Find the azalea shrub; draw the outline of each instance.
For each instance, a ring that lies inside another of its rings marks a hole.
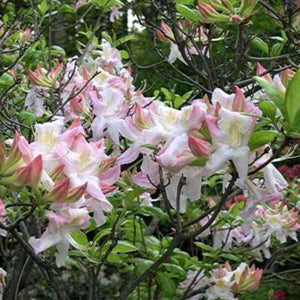
[[[0,44],[0,264],[0,299],[86,299],[173,300],[296,299],[300,295],[299,282],[299,179],[300,172],[297,149],[300,139],[299,2],[295,1],[269,2],[260,0],[154,1],[83,0],[79,1],[31,1],[1,3]],[[149,66],[135,60],[136,44],[143,34],[150,37],[148,46],[137,57],[156,55]],[[66,34],[69,29],[77,34],[68,37],[74,44],[63,47],[55,43],[61,31]],[[137,76],[142,69],[152,76],[158,72],[154,87]],[[273,21],[276,27],[262,29],[258,26]],[[120,28],[130,19],[136,19],[130,28]]]

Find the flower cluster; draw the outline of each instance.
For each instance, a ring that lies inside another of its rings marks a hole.
[[[260,170],[261,178],[252,179],[248,175],[249,171],[254,171],[270,158],[272,151],[266,151],[267,145],[255,150],[250,150],[249,141],[261,112],[253,102],[246,99],[241,89],[235,86],[235,94],[228,94],[218,88],[213,91],[211,101],[206,97],[189,101],[179,110],[157,100],[144,97],[141,91],[135,89],[132,83],[131,70],[123,68],[119,51],[103,40],[100,50],[91,50],[86,53],[81,65],[76,65],[72,59],[62,69],[61,65],[47,75],[39,66],[36,72],[30,71],[33,88],[27,98],[32,99],[32,93],[39,96],[29,103],[28,108],[34,108],[43,114],[48,114],[47,103],[43,103],[41,95],[46,95],[51,87],[54,94],[61,84],[65,84],[62,95],[65,106],[61,107],[61,119],[40,125],[36,125],[36,140],[28,146],[24,138],[17,136],[11,147],[12,151],[6,162],[4,169],[17,172],[5,181],[16,181],[21,185],[36,187],[40,179],[48,193],[47,200],[54,202],[46,215],[49,220],[49,226],[41,239],[31,239],[31,243],[38,253],[55,244],[61,254],[58,260],[59,265],[63,265],[69,243],[79,248],[70,237],[70,233],[74,228],[83,229],[87,226],[90,212],[94,213],[97,226],[105,222],[104,212],[110,211],[112,206],[106,199],[104,194],[113,191],[113,184],[118,180],[120,165],[133,163],[139,157],[143,157],[140,167],[132,173],[125,175],[135,184],[140,186],[147,192],[153,193],[163,180],[170,181],[166,188],[166,192],[171,205],[182,212],[186,211],[186,200],[194,201],[199,199],[201,194],[201,180],[215,174],[222,174],[224,190],[231,178],[229,174],[233,167],[237,173],[235,185],[244,191],[246,205],[238,216],[245,221],[244,228],[253,223],[258,203],[281,200],[281,192],[288,184],[273,164],[269,164]],[[236,229],[232,231],[231,240],[259,243],[273,234],[269,229],[263,235],[259,229],[253,227],[251,232],[242,232]],[[166,23],[162,23],[162,29],[156,32],[161,40],[172,42],[172,31]],[[85,120],[91,129],[91,142],[84,139],[84,129],[80,124],[80,119]],[[287,71],[274,79],[282,87],[293,74]],[[18,144],[22,145],[18,160],[18,169],[10,169],[17,164],[12,156]],[[111,143],[112,158],[105,155],[103,137]],[[294,225],[281,232],[280,242],[284,240],[284,236],[289,235],[297,229]],[[126,138],[130,143],[126,150],[120,152],[120,137]],[[185,183],[180,192],[180,205],[176,202],[179,182],[184,175]],[[68,129],[64,130],[64,122],[75,120]],[[151,205],[149,194],[144,193],[147,205]],[[215,244],[219,245],[223,238],[217,235]],[[258,73],[265,73],[262,66],[258,65]],[[56,174],[54,180],[50,174]],[[116,167],[112,166],[116,159]]]
[[[194,289],[198,289],[205,288],[206,291],[203,296],[207,299],[212,300],[219,299],[230,300],[234,300],[238,299],[237,296],[245,292],[250,292],[254,291],[258,288],[263,271],[255,267],[253,264],[251,268],[245,263],[241,263],[234,271],[227,261],[226,264],[217,269],[212,270],[210,276],[206,276],[200,272],[190,270],[187,275],[187,279],[181,283],[181,287],[184,288],[190,287]],[[196,295],[193,299],[199,299]]]
[[[4,156],[0,171],[2,176],[1,183],[5,185],[25,186],[32,189],[36,195],[35,204],[46,204],[50,205],[46,215],[49,220],[48,228],[39,239],[31,238],[29,242],[37,253],[42,251],[56,244],[59,253],[57,257],[57,265],[63,265],[67,256],[68,246],[71,242],[74,247],[80,248],[70,236],[72,230],[86,228],[89,224],[90,212],[94,213],[94,220],[98,226],[105,222],[104,213],[111,210],[112,206],[106,198],[105,194],[114,190],[113,184],[119,179],[119,166],[112,166],[116,158],[106,156],[104,141],[88,142],[84,137],[84,130],[78,118],[65,130],[62,118],[50,123],[38,124],[35,131],[35,140],[29,144],[25,139],[17,133],[10,147],[9,156]],[[6,214],[1,205],[1,218]]]

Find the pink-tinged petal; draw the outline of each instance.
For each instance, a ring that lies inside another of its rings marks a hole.
[[[171,64],[175,62],[178,59],[185,64],[187,64],[183,58],[181,52],[179,50],[178,46],[176,44],[172,43],[170,45],[170,53],[168,59],[168,60]]]
[[[288,183],[287,182],[281,174],[275,167],[274,165],[270,164],[264,168],[264,175],[265,183],[267,190],[271,193],[275,193],[288,187]]]
[[[281,80],[279,75],[277,73],[274,77],[273,82],[273,84],[281,93],[282,94],[284,95],[286,91],[286,87],[283,84]]]
[[[206,177],[210,176],[215,173],[225,168],[226,166],[226,162],[228,162],[234,155],[234,149],[233,149],[228,146],[223,146],[217,150],[211,155],[204,168],[202,172],[202,175]]]
[[[91,128],[93,133],[93,137],[96,138],[100,138],[104,135],[103,134],[106,124],[106,120],[105,118],[101,116],[97,116],[93,121],[91,125]]]
[[[80,119],[78,118],[73,121],[73,122],[65,132],[59,137],[59,141],[63,142],[70,146],[74,143],[75,140],[84,134],[84,130],[82,126],[80,124]]]
[[[119,158],[118,156],[117,163],[121,165],[130,163],[131,162],[137,159],[140,153],[139,149],[135,147],[133,145],[127,149],[124,153],[123,152]]]
[[[248,146],[244,146],[237,149],[235,149],[234,153],[232,158],[231,158],[234,164],[236,169],[239,176],[240,181],[243,183],[246,181],[248,173],[248,163],[250,152],[250,150]]]
[[[132,182],[137,185],[148,190],[153,190],[154,192],[159,183],[159,179],[157,177],[157,179],[152,181],[153,178],[150,177],[151,183],[149,180],[148,176],[145,174],[141,172],[136,174],[135,174],[133,178],[132,177]],[[154,184],[155,186],[152,185]]]
[[[0,200],[0,217],[5,217],[6,216],[6,212],[4,203],[3,202],[1,198]]]
[[[202,125],[202,124],[205,119],[206,115],[206,105],[202,103],[199,101],[194,101],[191,106],[181,108],[182,114],[181,122],[182,121],[184,127],[186,127],[186,130],[189,131],[199,130]]]
[[[133,118],[128,117],[121,123],[120,124],[119,130],[121,134],[121,135],[128,139],[132,141],[136,141],[139,137],[141,133],[141,132],[138,128],[134,123],[132,119]]]
[[[56,245],[56,246],[58,253],[56,253],[56,264],[58,268],[59,268],[66,265],[66,261],[68,256],[69,242],[68,240],[62,240],[61,242]]]
[[[66,217],[62,216],[59,215],[51,211],[50,211],[45,214],[49,220],[49,222],[48,229],[50,234],[56,234],[68,221]]]
[[[181,135],[172,140],[169,140],[157,154],[155,157],[159,164],[165,168],[171,171],[177,172],[178,171],[193,161],[194,157],[188,145],[188,137],[185,133]]]
[[[37,239],[33,237],[30,238],[28,242],[34,250],[36,254],[37,254],[44,251],[49,248],[57,244],[61,241],[61,236],[59,232],[55,234],[50,234],[47,228],[46,230],[41,237]]]
[[[90,181],[88,181],[86,191],[90,196],[100,200],[106,200],[106,199],[102,191],[101,190],[100,186],[100,182]]]
[[[103,173],[99,176],[101,183],[104,183],[108,185],[114,185],[112,184],[116,183],[120,176],[120,166],[116,166],[109,169],[104,173]]]
[[[231,110],[232,108],[233,100],[235,96],[234,94],[228,94],[219,88],[216,88],[213,92],[211,101],[214,106],[216,106],[218,102],[221,106],[222,107]]]

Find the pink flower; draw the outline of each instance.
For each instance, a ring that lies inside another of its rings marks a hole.
[[[123,14],[124,13],[119,10],[123,7],[119,6],[112,6],[111,8],[110,6],[111,14],[110,12],[110,16],[109,18],[110,22],[114,23],[116,20],[120,19]]]
[[[77,249],[81,249],[84,248],[74,240],[71,235],[72,231],[76,229],[86,229],[89,225],[89,216],[88,212],[86,208],[74,208],[64,207],[57,213],[51,212],[51,211],[46,214],[49,220],[49,224],[48,227],[41,237],[37,239],[33,237],[29,238],[29,243],[33,248],[36,254],[40,253],[53,246],[56,246],[58,252],[56,256],[56,263],[58,267],[64,266],[67,258],[68,253],[68,249],[70,244]]]

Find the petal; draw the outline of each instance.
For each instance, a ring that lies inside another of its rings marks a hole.
[[[60,232],[58,232],[54,234],[50,234],[48,229],[46,229],[46,230],[41,237],[37,239],[33,237],[30,238],[28,242],[31,245],[35,252],[37,254],[44,251],[49,248],[61,242],[61,237]]]

